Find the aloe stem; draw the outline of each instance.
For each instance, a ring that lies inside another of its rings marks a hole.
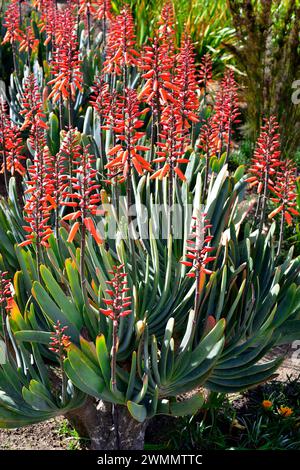
[[[61,372],[62,382],[62,405],[65,405],[67,400],[67,378],[64,369],[63,363],[64,359],[63,351],[63,347],[60,343],[59,348],[59,360]]]
[[[91,19],[90,10],[88,6],[87,13],[87,18],[88,34],[88,49],[90,52],[91,46]]]
[[[205,157],[206,158],[205,167],[205,176],[204,183],[203,198],[202,203],[204,204],[207,197],[208,187],[208,182],[209,168],[210,154],[209,150],[208,150]]]
[[[174,168],[173,163],[171,160],[170,163],[169,177],[168,196],[168,200],[169,220],[169,225],[168,236],[173,235],[173,214],[174,194]]]
[[[132,263],[132,273],[135,280],[136,277],[136,261],[135,248],[134,233],[132,227],[132,217],[130,213],[132,202],[132,168],[130,168],[130,170],[126,183],[126,188],[127,210],[127,215],[128,233],[130,249],[131,253]],[[130,160],[130,155],[129,157],[129,162]],[[130,153],[130,150],[127,151]]]
[[[117,359],[118,339],[118,322],[117,318],[114,318],[113,322],[112,347],[111,368],[111,378],[112,390],[115,392],[117,388],[116,375],[116,365]]]
[[[7,313],[5,307],[1,306],[2,327],[3,333],[3,337],[6,348],[6,353],[8,353],[8,349],[9,339],[7,331],[6,323]],[[2,291],[2,286],[1,289]],[[2,281],[1,282],[2,284]]]
[[[284,206],[283,209],[281,213],[280,229],[280,233],[278,246],[277,253],[277,257],[281,256],[280,255],[283,242],[284,230],[285,211],[285,210]]]
[[[232,136],[231,125],[231,119],[229,123],[228,134],[227,138],[228,136],[226,151],[226,163],[228,163],[230,154],[230,149]]]
[[[263,190],[262,201],[261,216],[259,228],[259,233],[261,233],[262,232],[265,219],[266,210],[267,206],[268,186],[269,178],[269,164],[267,164],[265,172],[264,181],[264,188]]]

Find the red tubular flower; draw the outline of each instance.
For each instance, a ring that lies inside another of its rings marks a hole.
[[[131,306],[131,296],[127,295],[130,290],[127,286],[127,274],[124,270],[124,264],[117,266],[113,266],[113,270],[108,272],[112,276],[111,280],[107,281],[108,289],[105,291],[109,298],[104,298],[102,299],[107,308],[99,308],[100,312],[112,320],[113,324],[112,339],[111,362],[111,384],[114,391],[117,387],[117,376],[116,372],[117,354],[119,342],[118,337],[118,331],[119,323],[122,317],[126,317],[133,312],[129,307]]]
[[[95,79],[95,82],[92,88],[92,94],[90,100],[90,104],[93,106],[101,120],[103,122],[105,118],[109,113],[110,108],[110,104],[109,99],[110,99],[109,88],[109,84],[104,80],[103,76],[98,75]]]
[[[7,145],[7,152],[8,150],[6,163],[7,165],[7,169],[13,177],[18,172],[21,176],[25,176],[26,171],[24,167],[21,162],[22,160],[26,160],[26,158],[23,154],[24,149],[23,142],[19,128],[15,125],[11,123],[11,128],[10,126],[9,131]],[[1,170],[1,173],[4,173],[4,165]]]
[[[230,151],[233,129],[233,125],[241,122],[237,119],[240,115],[239,108],[239,103],[237,91],[238,91],[238,86],[234,78],[234,72],[229,70],[225,76],[224,81],[224,87],[227,94],[227,106],[226,104],[227,110],[226,109],[227,117],[227,122],[226,126],[227,134],[225,138],[227,148],[226,151],[226,163],[228,160]]]
[[[95,18],[98,20],[107,21],[112,19],[112,14],[111,10],[112,10],[111,0],[95,0],[96,7]]]
[[[203,202],[206,196],[208,184],[209,166],[210,158],[215,155],[217,150],[214,136],[213,131],[211,119],[209,119],[207,123],[202,126],[200,134],[200,143],[199,147],[201,148],[204,153],[206,165],[205,166],[205,178],[204,183]]]
[[[31,141],[31,145],[35,146],[34,145],[35,135],[38,132],[37,129],[47,129],[48,127],[44,120],[46,116],[43,111],[43,106],[40,92],[34,74],[30,74],[25,80],[23,89],[23,93],[21,101],[22,109],[20,113],[24,118],[24,122],[21,128],[21,131],[28,129],[30,129]]]
[[[94,15],[96,12],[96,1],[84,0],[79,0],[79,3],[78,14],[83,16],[84,17],[87,15]]]
[[[129,315],[133,311],[129,308],[131,305],[131,296],[128,296],[128,292],[131,290],[127,287],[127,273],[124,272],[124,264],[117,266],[113,266],[113,270],[108,272],[112,276],[112,280],[106,281],[108,288],[105,292],[109,297],[109,299],[105,298],[101,299],[107,307],[106,309],[100,308],[100,312],[114,321],[118,322],[121,318]]]
[[[161,121],[162,129],[157,146],[160,150],[156,152],[157,157],[152,162],[162,164],[164,165],[156,171],[149,179],[154,179],[158,178],[161,180],[166,177],[169,177],[170,184],[171,184],[176,174],[182,181],[186,180],[185,176],[180,168],[180,164],[186,163],[190,160],[182,158],[183,153],[182,146],[185,137],[182,135],[181,116],[178,106],[171,104],[164,108]],[[172,200],[168,200],[171,207],[172,205]]]
[[[66,191],[64,194],[68,200],[62,203],[62,205],[73,208],[74,212],[68,214],[62,219],[74,222],[67,241],[72,242],[78,231],[81,227],[82,233],[82,238],[84,238],[86,230],[91,233],[91,234],[97,243],[102,243],[102,239],[97,231],[92,218],[94,216],[98,213],[98,205],[101,201],[100,195],[98,192],[99,186],[96,181],[97,170],[94,168],[95,158],[89,154],[88,150],[85,146],[81,152],[76,152],[73,156],[73,175],[71,178],[72,188],[72,192]]]
[[[29,178],[25,183],[26,188],[24,192],[26,199],[24,210],[25,215],[24,220],[29,224],[23,227],[26,233],[26,240],[18,246],[25,246],[35,242],[37,251],[37,265],[39,262],[40,248],[43,246],[48,247],[48,239],[52,233],[52,229],[49,223],[51,213],[55,206],[53,198],[53,175],[52,158],[47,147],[39,144],[36,148],[33,164],[28,168]],[[42,135],[40,140],[43,142]]]
[[[67,393],[67,383],[68,383],[64,368],[63,363],[66,357],[66,353],[68,349],[71,344],[69,335],[64,334],[68,327],[66,326],[62,327],[60,321],[56,321],[58,322],[54,325],[54,331],[50,337],[49,350],[53,352],[58,355],[59,365],[60,363],[61,383],[61,398],[63,406],[66,403],[68,391]]]
[[[266,197],[269,190],[273,191],[274,187],[274,179],[276,175],[278,167],[281,165],[280,156],[280,136],[278,132],[279,126],[274,115],[267,119],[266,117],[262,126],[260,135],[257,141],[256,147],[249,172],[253,175],[248,180],[250,187],[257,186],[257,193],[260,194],[264,192]]]
[[[201,127],[200,138],[200,143],[199,148],[201,148],[209,160],[211,156],[212,156],[216,154],[216,148],[211,119],[208,122]]]
[[[150,44],[145,46],[142,56],[140,67],[144,72],[142,76],[145,80],[144,86],[139,94],[138,98],[145,101],[151,106],[152,116],[151,143],[151,160],[154,155],[154,147],[157,143],[158,137],[161,132],[161,116],[163,107],[171,103],[175,105],[177,101],[176,94],[180,93],[180,88],[174,82],[174,74],[176,62],[175,45],[175,31],[174,27],[175,23],[173,6],[171,2],[167,2],[164,6],[161,13],[161,18],[158,24],[158,29],[155,33],[154,38],[150,40]]]
[[[217,258],[209,254],[216,249],[210,246],[210,244],[213,237],[207,234],[209,229],[212,227],[206,218],[206,214],[202,213],[200,217],[193,217],[193,222],[192,233],[187,241],[188,245],[187,248],[186,261],[181,261],[181,263],[191,269],[187,275],[187,277],[196,277],[198,281],[202,281],[201,274],[211,275],[212,271],[207,268],[207,264],[208,264]]]
[[[197,94],[198,86],[196,76],[196,74],[193,47],[190,38],[186,34],[182,40],[180,51],[177,57],[177,67],[174,82],[178,89],[175,94],[178,101],[179,108],[179,112],[181,116],[182,124],[182,132],[185,136],[188,144],[191,142],[189,130],[190,126],[190,122],[197,123],[199,120],[196,114],[199,107],[199,102]]]
[[[174,57],[175,53],[176,32],[175,31],[175,15],[173,3],[171,1],[167,1],[164,5],[162,9],[160,19],[158,23],[158,36],[159,38],[165,53],[165,58],[169,57],[170,58]]]
[[[64,355],[64,353],[70,345],[70,336],[67,336],[65,333],[68,327],[66,326],[62,327],[60,321],[58,320],[56,324],[54,326],[54,331],[50,337],[49,350],[55,353],[60,355]]]
[[[108,156],[113,157],[106,167],[109,171],[113,171],[122,169],[122,173],[119,180],[124,181],[130,178],[133,167],[139,175],[143,175],[144,171],[151,171],[151,166],[139,152],[149,150],[149,148],[139,145],[138,142],[146,133],[139,130],[145,123],[139,118],[149,110],[145,109],[140,112],[136,91],[132,89],[126,89],[124,95],[119,97],[119,105],[117,109],[121,110],[116,113],[115,127],[112,129],[116,132],[116,137],[119,142],[108,152]]]
[[[59,12],[56,4],[56,0],[41,0],[43,1],[38,3],[41,5],[35,7],[40,10],[41,14],[41,20],[38,25],[41,32],[46,32],[46,39],[44,45],[50,44],[50,42],[54,43],[56,33],[58,26],[58,22]]]
[[[279,126],[274,115],[268,119],[264,119],[264,123],[261,128],[261,132],[256,145],[256,147],[249,172],[253,175],[246,180],[250,183],[250,187],[257,186],[257,192],[259,195],[257,206],[255,219],[257,219],[260,211],[260,231],[262,230],[266,212],[268,193],[274,190],[274,182],[278,168],[282,164],[280,160],[280,137],[278,131]]]
[[[181,261],[182,264],[190,269],[186,277],[195,278],[196,283],[194,307],[195,316],[194,325],[194,335],[197,324],[196,318],[197,319],[200,304],[201,292],[205,284],[206,275],[210,276],[213,272],[208,267],[209,264],[217,258],[210,254],[216,249],[210,246],[213,237],[207,233],[212,226],[206,218],[206,214],[203,213],[192,218],[193,222],[192,232],[189,239],[187,241],[187,252],[185,256],[185,260]]]
[[[174,58],[171,59],[165,52],[160,43],[158,38],[156,36],[149,46],[145,46],[142,61],[141,67],[145,72],[142,76],[146,81],[141,91],[138,96],[139,100],[144,100],[151,106],[154,119],[160,117],[161,110],[161,106],[171,102],[175,104],[176,100],[172,95],[173,91],[179,92],[178,88],[173,82],[172,84],[171,69],[174,64]]]
[[[6,324],[7,312],[13,308],[13,304],[12,285],[11,281],[8,277],[8,273],[0,271],[0,314],[2,322],[2,332],[3,338],[7,348],[9,341],[9,337],[7,329],[7,322]]]
[[[174,66],[175,54],[169,55],[165,47],[156,35],[149,45],[145,46],[142,57],[141,69],[145,72],[142,76],[145,80],[145,83],[137,98],[144,101],[151,107],[152,118],[151,135],[151,160],[153,159],[155,151],[155,146],[159,138],[161,131],[161,117],[163,107],[171,103],[175,105],[177,104],[175,93],[180,93],[180,88],[173,83],[172,73]]]
[[[19,51],[22,52],[27,52],[30,57],[31,52],[36,52],[38,48],[39,42],[39,40],[35,38],[34,32],[31,26],[28,26],[25,31],[19,45]]]
[[[77,89],[82,91],[83,79],[81,68],[81,62],[79,59],[79,55],[77,37],[77,32],[76,19],[73,14],[72,8],[69,3],[59,16],[59,24],[57,28],[55,40],[55,47],[52,64],[52,72],[55,78],[48,82],[48,85],[53,85],[52,91],[49,95],[49,99],[53,98],[54,102],[56,102],[62,98],[69,102],[75,100]]]
[[[48,199],[52,202],[55,214],[55,230],[56,238],[59,238],[60,207],[62,206],[66,199],[66,194],[70,187],[70,180],[69,176],[73,173],[70,170],[70,155],[68,151],[70,147],[68,144],[66,146],[66,139],[69,144],[69,132],[63,141],[61,147],[59,151],[55,156],[51,157],[53,173],[52,178],[52,189],[51,200],[49,195]],[[75,154],[72,152],[72,156]]]
[[[38,11],[42,12],[48,5],[49,0],[32,0],[32,6],[38,10]]]
[[[226,145],[226,161],[228,161],[234,124],[239,122],[237,119],[240,114],[238,108],[237,84],[235,81],[233,71],[228,71],[221,83],[220,88],[216,96],[215,111],[212,121],[212,125],[214,129],[215,136],[218,155],[220,158],[223,148],[225,142]]]
[[[106,58],[103,70],[104,73],[113,73],[117,75],[123,75],[124,86],[127,86],[127,66],[137,66],[138,64],[139,53],[135,48],[136,43],[135,38],[135,33],[134,22],[131,11],[128,6],[125,6],[119,15],[112,21],[108,36],[106,52]]]
[[[12,123],[7,113],[7,106],[1,97],[0,99],[0,154],[2,157],[2,163],[0,171],[6,177],[7,172],[11,172],[11,175],[15,175],[16,172],[23,176],[26,173],[21,161],[26,158],[22,155],[23,151],[23,144],[19,128]]]
[[[272,191],[275,196],[270,198],[273,202],[277,204],[277,208],[268,215],[270,219],[281,213],[284,220],[290,225],[292,224],[292,216],[300,216],[300,214],[295,208],[297,205],[296,201],[297,195],[296,185],[295,181],[296,169],[292,161],[290,160],[286,160],[282,162],[281,168],[277,171],[276,180]]]
[[[91,18],[95,16],[97,11],[97,8],[96,1],[84,0],[79,0],[78,11],[78,16],[83,18],[85,27],[86,32],[87,30],[88,42],[88,47],[90,50],[91,42]]]
[[[55,206],[53,199],[53,161],[48,149],[45,132],[47,125],[43,120],[45,116],[42,109],[43,107],[39,90],[34,75],[30,74],[25,81],[22,99],[22,109],[20,113],[24,116],[24,122],[20,130],[29,129],[29,142],[34,152],[33,164],[28,168],[29,179],[24,182],[26,188],[24,193],[27,198],[24,208],[25,215],[24,219],[29,225],[23,228],[27,234],[26,240],[19,245],[21,246],[29,245],[35,241],[37,253],[37,263],[39,263],[40,250],[42,246],[48,247],[48,239],[52,233],[52,229],[49,223],[51,213]]]
[[[78,14],[84,17],[90,15],[98,20],[112,20],[112,14],[111,10],[112,8],[111,4],[111,0],[79,0],[79,5]]]
[[[62,140],[59,153],[60,153],[60,158],[62,163],[65,167],[65,174],[69,177],[73,175],[74,168],[73,167],[73,162],[80,160],[81,156],[80,135],[77,129],[73,128],[70,128],[66,131],[62,131]],[[72,183],[69,179],[69,185],[71,191],[72,189]]]
[[[203,57],[200,64],[199,73],[199,83],[200,87],[204,90],[204,95],[206,95],[208,86],[212,79],[212,62],[211,55],[208,53],[203,56]]]
[[[11,0],[8,6],[5,14],[4,21],[3,25],[7,30],[3,40],[2,44],[8,43],[8,42],[12,44],[23,39],[23,35],[20,26],[19,2],[19,0]]]
[[[90,103],[94,108],[99,118],[100,130],[100,155],[102,159],[105,155],[104,142],[102,132],[104,124],[109,121],[109,117],[114,107],[111,106],[112,96],[109,90],[109,85],[102,76],[97,76],[94,84],[92,88],[92,95],[90,101]]]
[[[141,76],[147,80],[139,95],[139,99],[145,99],[152,107],[154,113],[159,113],[159,102],[163,105],[170,102],[175,103],[176,99],[171,95],[175,91],[179,92],[179,88],[175,84],[172,77],[175,67],[175,37],[173,7],[169,2],[164,5],[161,15],[161,19],[159,22],[159,27],[153,39],[150,39],[150,44],[145,46],[141,60],[141,68],[146,72]]]
[[[11,280],[8,276],[8,272],[6,272],[0,271],[0,306],[5,310],[9,310],[11,307],[12,299],[13,301],[12,295],[12,291],[11,287],[12,285]]]

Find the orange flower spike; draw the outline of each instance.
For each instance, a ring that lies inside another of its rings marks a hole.
[[[53,59],[51,65],[54,78],[47,83],[54,86],[48,98],[56,102],[63,96],[65,100],[70,100],[74,101],[76,96],[76,89],[82,91],[83,79],[81,68],[81,62],[79,58],[79,52],[77,38],[77,22],[70,2],[59,14],[56,19],[57,23],[56,34],[54,39],[55,47],[53,54]]]
[[[73,142],[71,146],[65,147],[65,152],[67,152],[67,159],[72,156],[72,166],[71,189],[69,185],[62,195],[65,200],[60,204],[75,210],[63,217],[63,221],[67,221],[75,222],[69,234],[69,240],[73,240],[80,227],[84,230],[86,228],[98,243],[102,243],[91,216],[97,214],[98,206],[101,202],[101,197],[99,191],[100,186],[96,181],[97,171],[95,167],[95,160],[94,156],[90,155],[87,147],[82,148]],[[77,133],[76,129],[69,130],[74,136],[70,135],[71,141]],[[72,198],[72,202],[68,201]]]
[[[48,200],[54,197],[53,173],[54,175],[53,159],[47,146],[44,123],[42,120],[44,117],[43,108],[39,91],[34,75],[30,74],[25,81],[23,94],[21,102],[22,106],[21,115],[25,116],[25,121],[21,129],[29,129],[29,140],[30,144],[35,150],[35,154],[33,159],[33,163],[28,169],[29,178],[25,182],[25,192],[28,197],[24,207],[24,219],[28,224],[26,239],[29,245],[35,241],[37,253],[42,246],[48,246],[47,241],[52,232],[49,222],[54,205]]]
[[[200,121],[196,115],[199,107],[198,87],[195,64],[195,55],[190,37],[186,34],[184,34],[182,39],[180,51],[176,58],[176,73],[174,81],[174,85],[170,86],[166,81],[168,88],[174,91],[175,96],[178,101],[179,111],[178,129],[180,129],[185,138],[185,145],[190,145],[189,121],[196,123]]]
[[[200,278],[200,273],[211,275],[213,272],[205,267],[210,263],[215,260],[215,256],[210,256],[210,253],[215,250],[210,245],[213,237],[207,234],[208,231],[211,226],[205,218],[205,214],[201,214],[200,217],[193,217],[193,223],[192,232],[188,241],[187,251],[186,256],[187,260],[180,262],[188,267],[192,268],[192,273],[193,273]]]
[[[39,43],[39,40],[35,38],[34,33],[34,32],[31,26],[30,26],[28,27],[27,27],[22,39],[20,42],[19,47],[19,51],[24,51],[29,53],[37,51]]]
[[[238,86],[235,80],[233,71],[229,70],[225,75],[221,83],[217,94],[214,108],[215,112],[211,120],[211,124],[219,159],[222,153],[224,145],[226,146],[226,159],[228,160],[232,141],[232,137],[234,130],[233,125],[239,123],[238,118],[240,114],[239,109],[238,90]]]
[[[203,56],[203,57],[201,61],[199,72],[199,82],[200,86],[204,89],[204,93],[206,94],[209,85],[212,80],[212,61],[211,57],[209,53],[208,53]]]
[[[206,218],[206,214],[202,213],[200,215],[192,218],[192,232],[187,242],[187,250],[185,256],[185,260],[181,261],[181,262],[185,267],[190,268],[186,276],[195,279],[195,289],[194,310],[196,318],[197,318],[199,310],[201,293],[205,287],[206,275],[210,276],[214,272],[208,268],[209,264],[217,258],[210,255],[215,249],[211,246],[212,236],[208,234],[209,229],[212,227]],[[196,328],[197,322],[195,321],[194,328]]]
[[[45,115],[43,110],[43,106],[41,94],[34,74],[29,74],[24,83],[24,87],[21,102],[22,108],[20,113],[24,118],[24,122],[21,128],[21,131],[25,130],[29,128],[31,137],[30,137],[32,145],[34,145],[34,137],[36,133],[38,128],[46,130],[48,127],[44,121]]]
[[[275,117],[271,116],[270,118],[264,120],[264,125],[262,126],[260,135],[257,141],[256,149],[254,153],[249,171],[251,175],[251,180],[250,181],[252,185],[256,184],[258,187],[257,192],[261,193],[264,187],[266,181],[269,188],[274,186],[274,175],[276,178],[277,168],[281,165],[280,158],[280,147],[278,129],[279,127]]]
[[[153,178],[159,177],[161,179],[168,176],[173,180],[176,174],[182,181],[185,181],[185,175],[179,166],[183,163],[187,163],[188,159],[181,159],[184,152],[184,135],[180,125],[178,129],[177,122],[180,121],[180,111],[178,107],[171,104],[164,108],[161,117],[161,125],[162,129],[157,144],[157,148],[162,149],[155,152],[160,157],[154,159],[154,163],[159,163],[164,161],[165,165],[160,173],[154,173]]]
[[[8,43],[8,42],[12,44],[17,41],[23,41],[23,33],[20,28],[19,1],[20,0],[11,0],[7,7],[4,19],[3,25],[6,29],[6,33],[2,42],[2,44]]]
[[[134,21],[129,6],[125,5],[120,14],[111,21],[108,37],[106,51],[106,58],[103,70],[104,73],[112,73],[119,75],[125,70],[127,66],[138,66],[139,53],[134,49],[135,45],[135,40]],[[127,83],[123,84],[126,88]]]
[[[8,276],[8,272],[6,272],[0,271],[0,306],[4,308],[4,311],[9,309],[12,303],[13,298],[12,291],[12,283]],[[2,313],[3,315],[3,310]]]
[[[296,180],[296,168],[291,160],[284,160],[281,165],[276,174],[276,179],[274,183],[269,189],[275,194],[276,198],[270,198],[279,205],[268,215],[269,219],[271,219],[281,212],[282,218],[286,221],[288,225],[291,225],[293,220],[292,215],[296,216],[300,216],[299,212],[295,209],[297,197]]]
[[[95,0],[95,10],[96,10],[94,15],[97,20],[101,20],[105,22],[112,20],[112,9],[111,0]]]
[[[128,295],[129,289],[127,286],[127,275],[124,271],[124,264],[117,266],[113,266],[112,270],[108,273],[113,277],[108,281],[106,281],[108,288],[105,292],[109,298],[103,298],[102,301],[109,308],[101,308],[100,312],[105,315],[112,319],[113,321],[118,322],[122,317],[127,316],[133,312],[129,308],[131,305],[131,296]]]
[[[70,243],[72,243],[80,227],[80,222],[75,222],[70,231],[67,241]]]
[[[146,134],[138,130],[145,124],[139,117],[145,114],[145,110],[140,111],[136,91],[132,89],[126,89],[124,95],[117,98],[117,109],[123,109],[123,113],[116,113],[115,118],[115,122],[116,126],[114,128],[117,140],[123,142],[114,146],[107,154],[112,157],[105,167],[109,172],[108,176],[111,180],[120,182],[123,178],[127,180],[133,168],[141,176],[144,172],[151,171],[151,166],[147,160],[136,151],[147,151],[149,147],[139,145],[138,141]]]
[[[20,129],[14,124],[12,122],[8,114],[8,108],[2,97],[0,100],[0,143],[2,150],[0,153],[4,159],[0,168],[0,173],[4,174],[5,173],[10,172],[12,176],[18,173],[22,176],[27,172],[21,162],[27,158],[23,155],[24,150],[23,145],[23,140],[21,136]]]
[[[71,344],[70,340],[71,338],[65,334],[65,330],[66,331],[68,327],[66,326],[62,327],[60,321],[56,321],[58,322],[54,325],[54,331],[51,335],[50,337],[49,350],[61,356],[61,361],[65,358],[66,349],[67,350]]]

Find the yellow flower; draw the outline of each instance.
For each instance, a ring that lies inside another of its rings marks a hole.
[[[281,406],[278,410],[279,414],[284,417],[288,417],[292,415],[293,413],[293,409],[289,407],[285,406]]]
[[[262,405],[264,409],[269,410],[271,407],[272,409],[273,403],[269,400],[263,400]]]

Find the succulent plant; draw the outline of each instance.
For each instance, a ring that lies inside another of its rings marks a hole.
[[[5,427],[21,426],[63,414],[91,438],[93,448],[142,448],[145,429],[149,419],[159,414],[181,416],[196,413],[204,403],[203,389],[227,393],[246,389],[272,378],[282,359],[266,361],[264,356],[275,345],[291,339],[291,335],[299,333],[300,279],[300,258],[293,259],[292,249],[284,261],[274,254],[276,239],[275,225],[255,227],[246,220],[252,206],[247,197],[248,184],[244,166],[231,175],[226,164],[232,144],[233,129],[237,119],[237,87],[232,73],[227,74],[218,93],[217,106],[213,111],[201,97],[195,77],[194,57],[190,40],[185,36],[180,51],[176,50],[172,8],[166,3],[154,38],[141,54],[136,45],[133,19],[128,6],[119,16],[101,14],[82,1],[79,12],[70,1],[62,10],[56,10],[53,0],[47,0],[51,8],[46,15],[41,1],[29,16],[35,23],[31,38],[26,25],[20,24],[20,35],[27,40],[27,60],[19,53],[11,81],[10,118],[21,134],[24,149],[21,156],[25,172],[21,181],[15,174],[8,175],[8,197],[0,200],[0,268],[5,277],[5,292],[11,291],[9,303],[3,295],[1,336],[6,346],[5,362],[0,367],[0,426]],[[34,47],[34,36],[40,39],[40,52],[50,63],[39,62]],[[11,140],[11,131],[2,135],[2,157],[4,136]],[[3,130],[12,124],[6,115]],[[49,21],[55,21],[55,29],[49,27]],[[98,27],[101,38],[94,37]]]

